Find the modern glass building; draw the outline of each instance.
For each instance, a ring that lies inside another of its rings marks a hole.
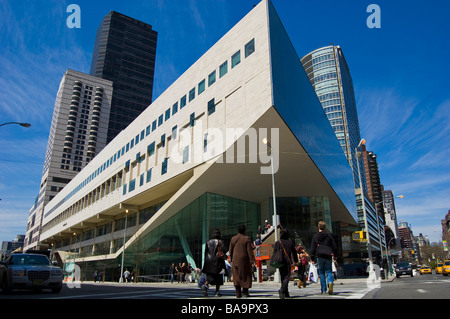
[[[112,11],[105,16],[98,29],[95,42],[90,74],[113,82],[113,98],[111,104],[111,112],[109,120],[107,142],[109,143],[120,131],[124,129],[144,110],[152,103],[153,84],[157,39],[157,32],[153,30],[151,25],[114,11]]]
[[[348,65],[343,54],[342,49],[338,46],[328,46],[316,50],[304,56],[301,60],[310,81],[313,86],[338,140],[351,166],[354,173],[355,188],[360,188],[357,167],[355,150],[361,140],[357,110],[353,87],[353,83]],[[360,160],[363,188],[367,191],[364,173],[364,169],[363,161]]]
[[[195,268],[201,268],[204,260],[204,247],[214,228],[219,228],[226,243],[237,233],[238,224],[245,224],[250,238],[255,239],[258,226],[273,218],[274,199],[280,226],[289,229],[297,243],[309,244],[320,220],[326,220],[331,231],[340,222],[356,226],[358,217],[351,169],[305,73],[299,58],[271,2],[263,0],[214,45],[124,130],[45,207],[42,240],[53,248],[66,264],[77,263],[88,277],[95,269],[104,271],[107,280],[119,280],[122,256],[126,268],[133,269],[141,281],[165,275],[172,263],[187,262]],[[346,233],[342,242],[350,241],[352,234]],[[272,191],[272,173],[275,181],[275,200]],[[264,141],[270,140],[270,151]]]

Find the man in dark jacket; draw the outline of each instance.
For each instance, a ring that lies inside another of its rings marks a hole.
[[[321,293],[326,293],[327,289],[327,282],[328,284],[328,292],[330,295],[333,294],[333,284],[332,261],[336,254],[336,244],[331,234],[324,231],[326,227],[326,223],[321,220],[318,224],[319,232],[314,235],[312,239],[311,252],[311,261],[315,263],[317,257],[318,271],[320,277],[321,287]]]

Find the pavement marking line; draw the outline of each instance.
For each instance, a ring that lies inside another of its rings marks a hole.
[[[422,293],[427,293],[428,291],[421,289],[417,289],[417,292]]]
[[[94,297],[102,296],[121,295],[128,294],[126,295],[134,294],[147,293],[150,291],[146,290],[148,291],[136,292],[138,291],[128,292],[120,292],[106,293],[96,294],[98,293],[91,294],[79,295],[69,296],[57,297],[41,298],[44,299],[72,299],[87,298],[92,297],[95,299],[99,299]]]

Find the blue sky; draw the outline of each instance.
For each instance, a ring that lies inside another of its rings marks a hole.
[[[450,131],[449,60],[450,2],[445,0],[425,1],[350,0],[342,1],[329,0],[315,1],[272,0],[299,56],[331,43],[341,46],[350,68],[354,84],[361,134],[367,141],[366,147],[377,154],[382,184],[396,195],[404,194],[405,198],[396,200],[398,218],[411,224],[414,233],[428,235],[432,241],[440,241],[440,222],[450,208]],[[12,121],[32,123],[29,129],[14,125],[0,127],[0,242],[14,239],[16,235],[25,233],[28,213],[38,192],[56,93],[62,77],[67,68],[89,73],[96,30],[104,15],[114,10],[149,23],[158,33],[154,94],[154,100],[191,65],[243,17],[260,0],[134,0],[130,1],[106,0],[91,1],[81,0],[0,0],[0,124]],[[68,4],[79,4],[81,11],[81,29],[71,29],[66,26]],[[381,12],[381,29],[367,28],[367,6],[372,3],[379,5]]]

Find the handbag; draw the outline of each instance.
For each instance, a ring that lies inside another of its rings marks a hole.
[[[279,268],[283,266],[284,265],[283,260],[283,253],[278,247],[273,253],[270,260],[270,265],[275,268]]]

